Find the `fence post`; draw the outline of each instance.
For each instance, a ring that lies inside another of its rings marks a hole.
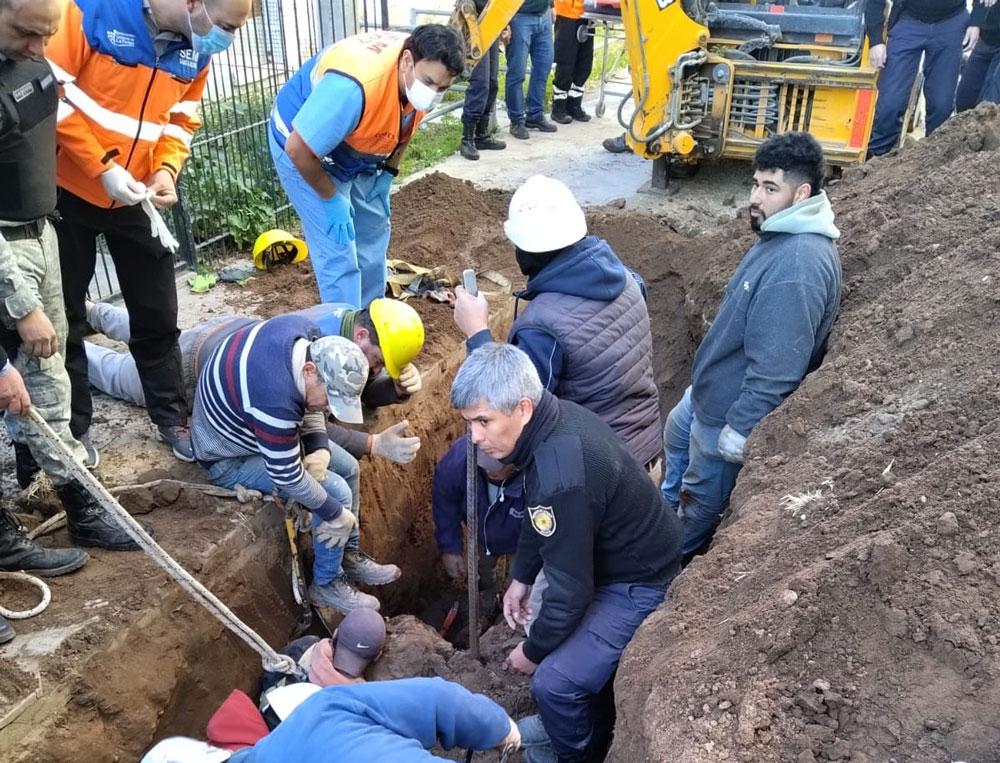
[[[172,210],[174,225],[177,232],[176,236],[180,247],[179,252],[181,256],[191,269],[197,269],[197,252],[190,218],[185,206],[185,195],[182,181],[178,180],[176,187],[178,199],[177,203],[173,205]]]

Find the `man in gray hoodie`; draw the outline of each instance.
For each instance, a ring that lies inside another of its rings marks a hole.
[[[691,386],[669,415],[664,430],[666,473],[662,488],[665,499],[681,515],[684,531],[682,553],[686,561],[708,545],[726,506],[742,464],[745,441],[757,424],[799,386],[804,376],[820,365],[840,301],[841,267],[835,242],[840,236],[823,184],[825,164],[821,146],[806,133],[788,133],[768,139],[755,153],[749,215],[751,227],[761,238],[744,256],[726,288],[718,313],[695,355]]]

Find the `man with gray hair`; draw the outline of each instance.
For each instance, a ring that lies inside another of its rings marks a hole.
[[[527,622],[530,614],[527,605],[533,581],[542,569],[548,581],[540,612],[528,635],[510,654],[506,663],[512,670],[533,676],[532,688],[542,722],[559,761],[603,760],[614,724],[613,679],[622,652],[643,620],[662,603],[667,586],[680,569],[680,522],[618,436],[594,413],[570,401],[559,399],[544,389],[534,364],[525,352],[509,344],[487,343],[472,352],[459,370],[451,389],[451,402],[468,423],[473,442],[485,453],[524,472],[526,514],[512,568],[513,580],[503,599],[504,616],[512,629]]]

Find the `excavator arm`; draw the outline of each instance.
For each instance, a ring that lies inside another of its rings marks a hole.
[[[522,4],[524,0],[488,0],[481,12],[477,11],[475,0],[458,0],[449,22],[462,36],[466,44],[466,73],[470,72],[499,37]]]

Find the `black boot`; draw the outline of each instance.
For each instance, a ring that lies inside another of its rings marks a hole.
[[[66,511],[70,536],[75,545],[118,551],[139,550],[138,546],[125,531],[108,513],[83,487],[80,483],[74,481],[55,488]]]
[[[29,486],[40,469],[31,452],[28,446],[14,441],[13,445],[15,454],[16,470],[16,480],[19,487],[23,490]]]
[[[575,97],[571,97],[567,99],[567,114],[572,119],[581,122],[589,122],[592,118],[582,108],[582,95]]]
[[[22,571],[42,577],[52,577],[70,573],[84,566],[89,558],[86,553],[78,549],[51,549],[40,546],[28,539],[20,523],[12,513],[4,509],[0,509],[0,569],[8,571]]]
[[[6,619],[0,614],[0,644],[4,644],[10,642],[16,635],[14,630]]]
[[[572,118],[567,111],[567,98],[560,98],[558,99],[553,99],[552,103],[551,120],[560,124],[568,124],[572,122]]]
[[[477,149],[482,150],[504,150],[506,147],[506,142],[495,138],[491,133],[489,127],[490,118],[488,114],[479,120],[477,124],[475,136],[475,144]]]
[[[460,153],[466,159],[475,161],[479,159],[479,153],[477,149],[475,136],[476,124],[471,122],[463,122],[463,134],[460,146]]]

